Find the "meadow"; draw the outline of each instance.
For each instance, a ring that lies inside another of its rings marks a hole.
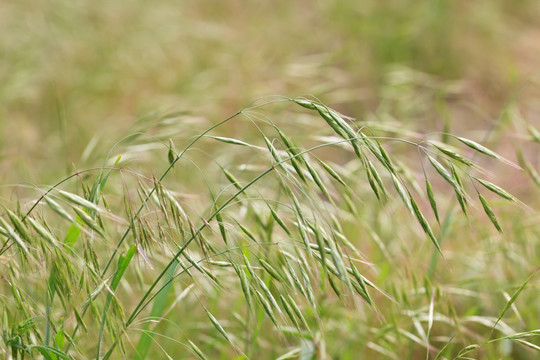
[[[536,1],[368,1],[222,2],[21,0],[0,3],[0,333],[0,357],[7,359],[489,359],[537,359],[540,355],[540,305],[538,301],[540,249],[539,195],[540,95],[538,68],[540,61],[540,4]]]

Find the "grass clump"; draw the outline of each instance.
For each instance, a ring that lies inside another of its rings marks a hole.
[[[522,223],[502,232],[508,222],[522,204],[510,193],[490,180],[480,155],[520,168],[475,140],[443,134],[449,141],[441,143],[430,136],[395,137],[345,116],[318,101],[306,98],[278,98],[246,108],[200,132],[178,131],[186,120],[181,113],[161,116],[152,131],[138,131],[116,144],[101,168],[77,172],[29,200],[20,199],[14,208],[5,207],[0,222],[3,267],[2,326],[3,356],[15,359],[40,355],[47,359],[180,358],[353,358],[358,355],[395,358],[467,358],[473,353],[488,357],[501,352],[533,358],[538,347],[528,339],[537,336],[535,310],[520,303],[536,273],[518,254],[536,249],[526,239],[534,235],[533,228]],[[293,117],[307,116],[310,122],[324,122],[326,127],[304,125],[296,131],[273,121],[263,111],[275,106]],[[490,272],[508,271],[508,279],[493,294]],[[226,133],[234,120],[257,135],[244,139],[241,133]],[[481,206],[496,232],[484,227],[474,207]],[[503,201],[519,205],[501,208]],[[399,155],[401,145],[412,149]],[[150,170],[144,157],[154,159]]]

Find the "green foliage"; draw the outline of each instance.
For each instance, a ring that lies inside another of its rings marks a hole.
[[[0,357],[10,359],[302,359],[388,358],[393,359],[536,359],[540,349],[536,275],[540,250],[537,206],[539,125],[536,79],[527,77],[529,65],[536,71],[538,1],[509,5],[499,0],[480,0],[472,4],[446,1],[415,2],[387,1],[213,3],[199,2],[145,1],[76,3],[54,0],[13,2],[0,6],[0,66],[0,197]],[[304,97],[269,96],[242,107],[257,95],[313,93]]]

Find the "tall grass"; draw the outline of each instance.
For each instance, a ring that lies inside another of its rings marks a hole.
[[[479,0],[474,2],[437,1],[241,2],[110,1],[25,0],[0,2],[0,328],[0,357],[10,359],[118,359],[204,358],[297,359],[537,359],[539,314],[537,302],[539,245],[538,200],[538,145],[540,141],[538,95],[538,1]],[[239,111],[251,99],[271,94],[316,94],[304,98],[266,97]]]
[[[526,303],[535,297],[529,289],[535,277],[535,226],[515,219],[529,211],[515,196],[498,185],[484,163],[488,158],[516,172],[522,168],[475,140],[444,133],[422,134],[367,126],[310,98],[276,98],[252,105],[202,131],[192,129],[197,120],[178,113],[156,116],[153,131],[137,131],[115,144],[101,168],[79,171],[49,188],[38,189],[33,200],[20,199],[14,208],[5,207],[0,221],[2,240],[3,357],[15,359],[40,355],[47,359],[246,358],[314,359],[372,357],[406,358],[535,357],[539,348],[533,341],[538,332],[537,308]],[[264,112],[275,106],[287,115],[283,125]],[[259,133],[246,139],[240,130]],[[299,123],[295,132],[286,123]],[[522,156],[522,165],[534,169]],[[184,125],[193,131],[177,132]]]

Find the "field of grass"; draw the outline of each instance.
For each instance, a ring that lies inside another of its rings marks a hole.
[[[540,26],[538,1],[364,1],[224,2],[20,0],[0,3],[0,352],[2,359],[25,359],[537,359],[540,355],[540,282],[539,159],[540,135]]]

